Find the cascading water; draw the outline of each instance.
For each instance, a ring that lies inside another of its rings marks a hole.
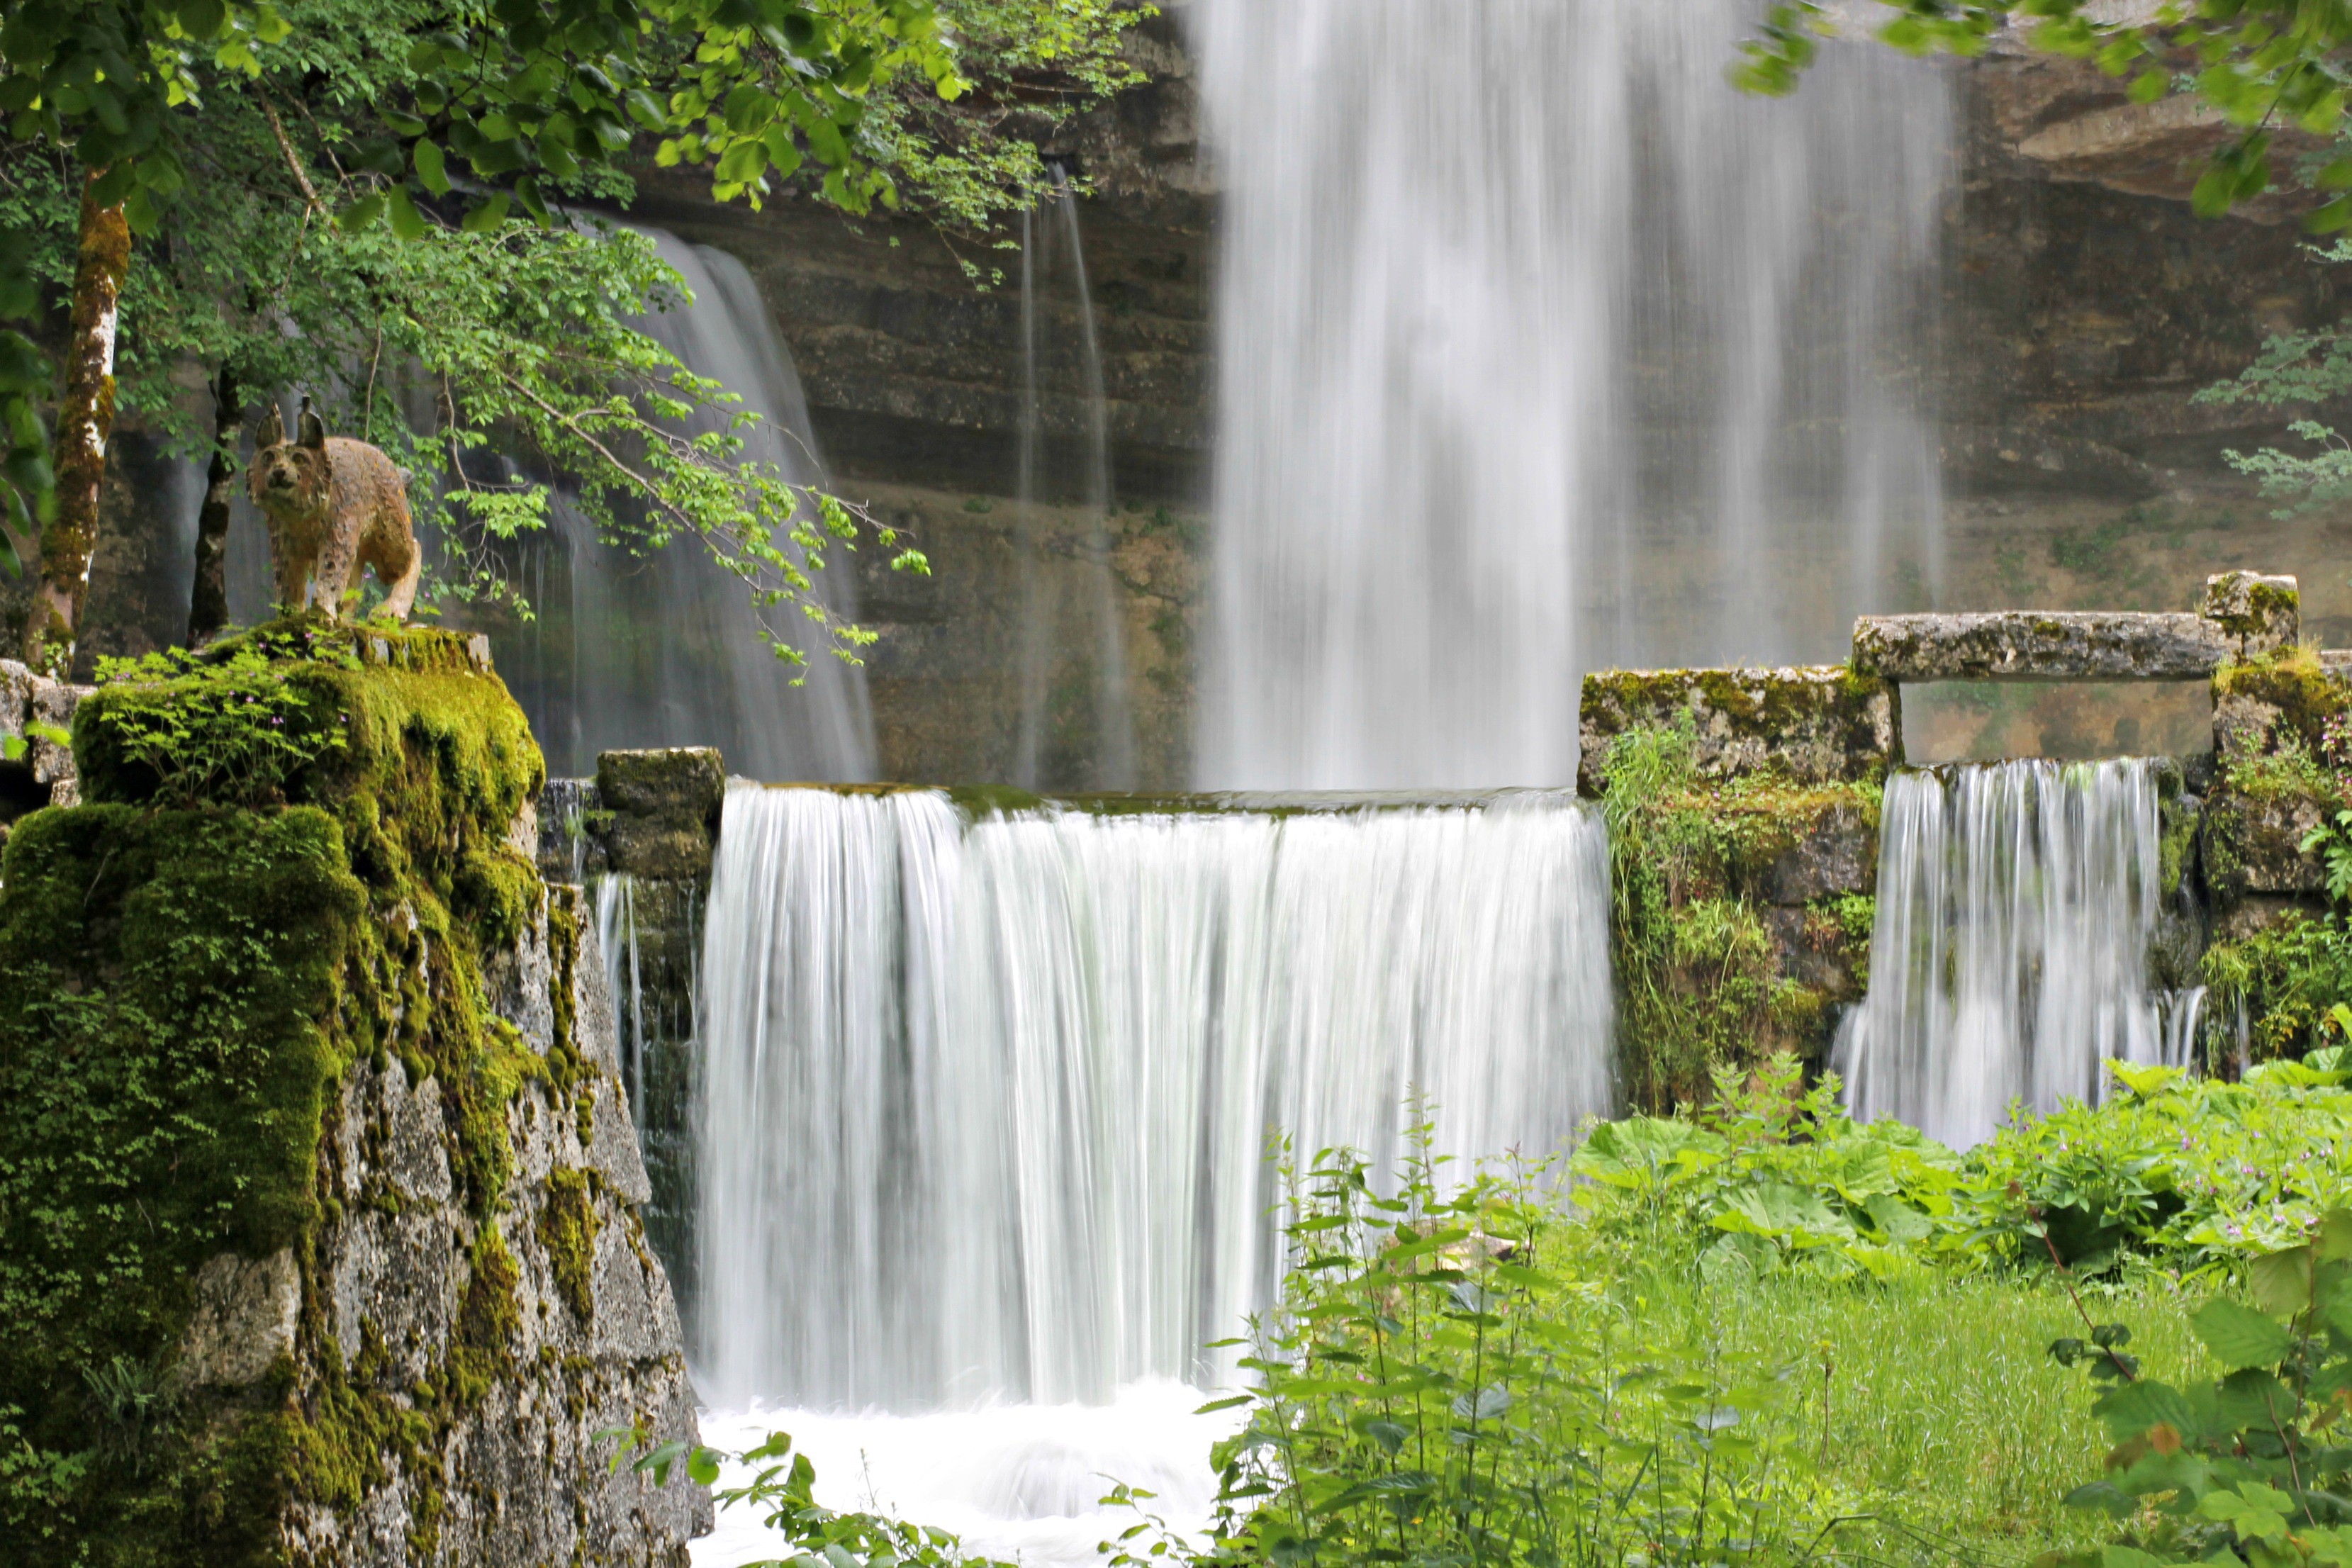
[[[855,781],[873,776],[876,749],[862,672],[830,656],[821,637],[804,638],[805,668],[783,664],[762,643],[745,584],[708,557],[698,541],[683,537],[648,557],[600,539],[593,523],[558,489],[550,500],[550,537],[530,546],[525,566],[540,617],[499,651],[499,666],[528,713],[554,771],[586,774],[604,749],[671,745],[716,745],[731,765],[765,777]],[[760,421],[745,432],[744,459],[769,463],[793,484],[824,483],[799,381],[751,277],[735,258],[658,230],[650,232],[662,258],[679,272],[694,303],[643,319],[638,328],[664,343],[693,374],[720,381]],[[845,616],[856,613],[853,578],[836,550],[819,584],[830,605]],[[691,430],[725,428],[735,410],[698,416]]]
[[[1021,584],[1021,717],[1015,739],[1013,782],[1032,790],[1053,786],[1125,790],[1136,783],[1136,741],[1129,692],[1125,643],[1111,573],[1108,518],[1113,503],[1107,395],[1076,195],[1059,164],[1052,166],[1053,190],[1042,197],[1038,210],[1022,213],[1021,314],[1024,394],[1020,423],[1017,497]],[[1065,267],[1076,312],[1077,394],[1085,411],[1085,461],[1077,484],[1093,530],[1080,543],[1086,568],[1086,599],[1071,616],[1055,602],[1044,569],[1045,530],[1038,508],[1048,483],[1043,384],[1048,321],[1043,305]],[[1066,655],[1071,647],[1084,648],[1091,692],[1092,757],[1084,777],[1048,779],[1052,673],[1057,652]]]
[[[698,1379],[714,1402],[912,1409],[990,1400],[1102,1401],[1138,1379],[1204,1377],[1203,1342],[1236,1331],[1272,1284],[1277,1189],[1265,1140],[1280,1128],[1305,1152],[1344,1142],[1385,1157],[1398,1148],[1402,1102],[1417,1088],[1437,1103],[1443,1145],[1467,1157],[1558,1152],[1583,1117],[1611,1109],[1606,849],[1599,818],[1568,796],[1542,793],[1422,807],[1095,814],[1056,807],[967,819],[946,795],[762,788],[730,788],[711,899],[700,1124]]]
[[[1937,441],[1915,389],[1954,142],[1946,75],[1879,48],[1830,47],[1801,92],[1783,101],[1741,97],[1722,78],[1757,9],[1738,0],[1197,0],[1202,82],[1223,185],[1215,553],[1198,743],[1208,788],[1370,788],[1559,783],[1575,773],[1579,671],[1589,664],[1757,662],[1836,655],[1857,612],[1916,601],[1939,574]]]
[[[2096,1103],[2107,1058],[2188,1066],[2201,992],[2161,998],[2150,990],[2148,955],[2158,912],[2158,801],[2152,763],[2139,759],[2089,764],[2020,762],[1896,773],[1885,785],[1869,994],[1843,1024],[1833,1058],[1857,1117],[1895,1116],[1949,1143],[1968,1147],[1991,1135],[2015,1100],[2044,1112],[2069,1098]]]

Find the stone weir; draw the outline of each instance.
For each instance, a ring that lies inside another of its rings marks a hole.
[[[2276,1049],[2315,1043],[2299,972],[2271,950],[2326,913],[2326,866],[2305,839],[2344,805],[2352,656],[2301,647],[2296,580],[2233,572],[2214,577],[2193,611],[2147,614],[2021,611],[1862,617],[1848,664],[1810,668],[1603,672],[1587,677],[1582,693],[1580,789],[1610,812],[1619,889],[1614,944],[1621,996],[1621,1048],[1632,1093],[1661,1103],[1704,1090],[1706,1071],[1772,1045],[1823,1060],[1838,1014],[1866,989],[1877,874],[1880,793],[1888,772],[1903,764],[1901,687],[1927,681],[2204,681],[2214,697],[2214,752],[2165,762],[2157,771],[2164,910],[2152,978],[2165,988],[2208,983],[2259,1034],[2270,1019]]]
[[[14,1329],[0,1343],[0,1535],[11,1564],[415,1565],[684,1563],[711,1508],[702,1489],[609,1468],[611,1428],[692,1441],[696,1431],[676,1309],[639,1215],[649,1191],[621,1079],[593,920],[577,889],[543,881],[530,858],[542,764],[525,721],[478,647],[447,634],[293,625],[272,626],[80,698],[71,729],[80,804],[31,811],[9,828],[0,906],[0,1305]]]

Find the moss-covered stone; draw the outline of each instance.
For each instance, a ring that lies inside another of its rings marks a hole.
[[[2299,586],[2296,578],[2235,571],[2209,577],[2199,613],[2218,627],[2232,641],[2235,657],[2242,659],[2294,648],[2300,637]]]
[[[1769,773],[1800,785],[1855,782],[1900,761],[1900,717],[1895,692],[1887,683],[1839,666],[1790,668],[1600,672],[1585,677],[1581,699],[1580,788],[1593,797],[1604,789],[1606,761],[1616,737],[1633,730],[1688,726],[1694,766],[1702,777],[1720,778]]]
[[[1751,1066],[1782,1050],[1818,1064],[1825,1056],[1837,1005],[1858,999],[1865,988],[1871,898],[1875,881],[1879,780],[1874,771],[1854,783],[1802,785],[1772,770],[1709,778],[1698,768],[1694,721],[1682,714],[1672,726],[1631,729],[1614,742],[1604,767],[1602,803],[1610,822],[1615,906],[1612,926],[1623,1082],[1637,1106],[1661,1111],[1706,1097],[1722,1068]]]
[[[99,690],[75,715],[87,806],[35,812],[10,835],[0,896],[0,1303],[17,1330],[0,1342],[0,1531],[15,1564],[341,1564],[405,1557],[457,1564],[563,1555],[592,1561],[681,1556],[692,1506],[603,1471],[584,1424],[688,1420],[675,1318],[650,1262],[628,1281],[646,1300],[620,1315],[646,1352],[553,1398],[526,1387],[562,1338],[527,1310],[533,1279],[552,1277],[563,1299],[614,1276],[556,1259],[509,1209],[567,1211],[566,1244],[633,1221],[644,1182],[625,1137],[592,1145],[594,1106],[622,1104],[609,1048],[583,1046],[577,910],[547,893],[522,851],[542,766],[521,715],[469,644],[441,633],[289,626],[259,635],[270,661],[202,663]],[[254,715],[305,726],[295,760],[257,792],[202,752]],[[264,1321],[221,1293],[266,1289],[289,1266],[300,1281],[292,1340],[258,1356],[219,1354],[220,1323]],[[98,1384],[153,1394],[114,1404],[152,1413],[131,1436],[92,1430],[89,1391]],[[495,1495],[536,1470],[550,1499]],[[627,1154],[619,1184],[582,1173]],[[579,1410],[561,1434],[529,1411]],[[501,1453],[520,1440],[534,1458],[518,1473]],[[210,1328],[190,1336],[203,1279]],[[194,779],[231,799],[188,803]]]
[[[724,801],[727,778],[719,753],[705,747],[610,752],[599,756],[596,786],[601,809],[611,814],[603,826],[602,838],[610,870],[649,879],[693,880],[709,877]]]
[[[593,1173],[566,1168],[550,1172],[535,1229],[554,1265],[554,1276],[562,1299],[583,1324],[593,1318],[593,1270],[599,1221],[592,1197],[592,1185],[597,1179]]]

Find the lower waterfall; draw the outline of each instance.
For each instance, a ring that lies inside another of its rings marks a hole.
[[[1337,807],[1328,803],[1097,813],[1058,805],[969,816],[945,793],[763,787],[738,783],[729,793],[705,940],[706,1053],[698,1095],[698,1378],[713,1403],[912,1411],[1008,1402],[1099,1403],[1143,1379],[1213,1380],[1202,1345],[1237,1331],[1273,1285],[1278,1184],[1265,1151],[1270,1130],[1290,1133],[1302,1155],[1340,1142],[1389,1155],[1411,1093],[1435,1102],[1441,1147],[1463,1155],[1551,1154],[1612,1101],[1606,836],[1599,818],[1564,793],[1509,794],[1443,805]]]
[[[2133,758],[2091,764],[2026,761],[1895,773],[1885,785],[1869,994],[1843,1023],[1833,1058],[1857,1117],[1895,1116],[1948,1143],[1967,1148],[1990,1136],[2015,1100],[2046,1112],[2068,1098],[2097,1102],[2108,1058],[2185,1064],[2200,992],[2161,999],[2149,988],[2148,953],[2156,931],[2159,882],[2158,805],[2153,763]]]

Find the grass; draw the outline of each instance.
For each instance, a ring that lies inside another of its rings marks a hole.
[[[2080,1373],[2058,1366],[2046,1352],[2053,1340],[2084,1332],[2072,1302],[2053,1280],[1994,1276],[1955,1276],[1924,1267],[1882,1284],[1837,1281],[1801,1273],[1775,1276],[1731,1289],[1681,1290],[1662,1304],[1693,1337],[1720,1332],[1730,1349],[1806,1357],[1804,1385],[1790,1414],[1809,1434],[1822,1430],[1823,1361],[1830,1405],[1824,1478],[1910,1531],[1997,1561],[2021,1560],[2049,1547],[2079,1548],[2113,1535],[2107,1517],[2063,1506],[2067,1492],[2099,1477],[2109,1443],[2091,1412],[2093,1394]],[[2094,1287],[2084,1302],[2095,1321],[2126,1322],[2150,1375],[2176,1382],[2200,1362],[2183,1303],[2158,1275],[2119,1289]]]

